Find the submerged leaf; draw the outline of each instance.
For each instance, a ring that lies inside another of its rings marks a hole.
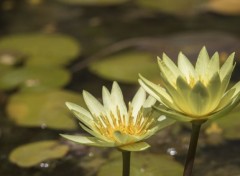
[[[36,165],[44,161],[49,160],[61,158],[66,155],[67,151],[68,153],[69,148],[67,145],[61,144],[57,141],[53,140],[45,140],[47,141],[43,141],[26,144],[16,148],[11,152],[9,158],[11,162],[16,164],[21,167],[31,167]]]
[[[84,106],[83,103],[83,99],[81,95],[73,92],[57,90],[51,90],[53,91],[34,92],[30,93],[24,92],[11,96],[9,102],[7,106],[7,112],[9,117],[17,124],[23,126],[37,127],[59,129],[76,129],[77,125],[74,118],[72,118],[72,115],[65,105],[65,102],[68,101]]]

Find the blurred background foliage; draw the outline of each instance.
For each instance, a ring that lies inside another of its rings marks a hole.
[[[1,105],[0,118],[0,175],[9,176],[78,175],[93,176],[112,175],[117,172],[121,166],[118,153],[109,149],[101,149],[73,144],[60,138],[59,133],[85,133],[78,125],[77,121],[65,106],[65,101],[70,101],[85,107],[81,93],[84,88],[101,99],[101,87],[105,84],[108,88],[114,80],[118,81],[123,89],[126,100],[130,100],[132,96],[138,87],[137,78],[140,73],[155,82],[159,82],[158,78],[159,72],[157,64],[157,56],[161,57],[163,52],[176,61],[178,52],[182,51],[195,63],[197,55],[202,46],[206,46],[210,54],[219,51],[222,63],[230,53],[236,52],[236,66],[233,76],[232,82],[239,81],[240,76],[240,0],[90,0],[0,0],[0,101]],[[217,121],[208,123],[201,134],[198,155],[196,162],[196,176],[217,176],[240,175],[240,159],[239,155],[240,141],[240,105],[228,116]],[[171,176],[179,176],[181,172],[188,145],[190,128],[187,124],[176,124],[158,133],[149,141],[152,145],[151,149],[142,154],[138,153],[133,156],[132,175]]]

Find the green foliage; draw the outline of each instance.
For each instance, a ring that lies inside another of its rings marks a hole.
[[[84,106],[83,103],[83,99],[81,95],[72,92],[60,90],[51,90],[53,91],[29,92],[24,92],[16,94],[11,96],[9,102],[7,106],[7,113],[10,118],[17,124],[22,126],[35,127],[45,127],[55,129],[63,129],[68,130],[77,128],[75,120],[72,116],[71,112],[66,108],[65,103],[67,101],[73,102],[80,105]]]
[[[10,154],[9,158],[11,162],[16,164],[21,167],[29,167],[34,166],[44,161],[48,160],[61,158],[65,156],[69,149],[68,145],[61,144],[57,141],[53,140],[45,140],[47,141],[43,141],[26,144],[18,147],[13,150]]]
[[[126,52],[117,54],[110,56],[92,63],[90,66],[90,70],[101,77],[106,78],[104,79],[114,80],[127,83],[138,83],[138,75],[139,73],[143,74],[148,78],[151,80],[157,80],[159,72],[159,71],[158,67],[156,63],[157,59],[152,56],[151,54],[144,52],[144,53],[137,51],[128,51],[130,52]]]
[[[147,153],[143,154],[143,153],[136,152],[132,154],[131,167],[131,176],[179,176],[182,172],[183,169],[181,165],[175,161],[170,157],[166,155],[147,154]],[[120,152],[112,154],[116,155],[112,158],[111,158],[101,167],[99,172],[96,176],[102,176],[111,175],[112,172],[116,176],[120,176],[121,174],[122,164],[122,160],[120,154]]]
[[[71,38],[67,36],[58,34],[45,34],[37,33],[35,34],[29,34],[13,35],[5,37],[0,40],[0,50],[4,51],[4,50],[23,53],[22,54],[27,58],[26,63],[28,65],[65,65],[77,57],[80,53],[80,47],[78,42]]]
[[[47,67],[37,67],[33,66],[31,67],[26,67],[15,69],[9,70],[7,73],[6,71],[2,74],[0,76],[0,89],[5,90],[9,90],[13,89],[17,87],[24,91],[43,90],[62,87],[68,83],[70,79],[70,73],[66,70],[61,68]]]

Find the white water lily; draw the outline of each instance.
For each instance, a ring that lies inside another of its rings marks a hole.
[[[162,59],[158,58],[158,62],[160,70],[160,78],[163,84],[164,85],[156,85],[140,75],[139,83],[146,91],[160,102],[164,106],[160,107],[156,107],[159,111],[177,120],[184,121],[204,120],[222,117],[237,105],[240,100],[240,81],[227,91],[227,88],[235,65],[234,60],[234,53],[232,53],[221,67],[219,61],[219,54],[216,52],[210,59],[207,51],[205,47],[199,53],[195,68],[190,62],[184,54],[180,52],[178,58],[178,66],[164,53]]]
[[[87,106],[89,110],[87,110],[75,104],[67,102],[66,104],[69,109],[76,115],[81,122],[80,124],[83,129],[93,136],[71,135],[61,135],[65,138],[78,143],[92,146],[107,147],[116,147],[122,150],[131,151],[140,151],[145,149],[149,147],[148,143],[142,141],[154,134],[160,129],[173,123],[174,121],[163,116],[162,115],[160,119],[158,113],[154,113],[150,107],[157,101],[152,97],[146,97],[146,93],[141,87],[137,92],[132,101],[128,103],[128,110],[124,101],[122,92],[118,84],[114,82],[110,93],[107,88],[103,86],[102,92],[102,96],[103,104],[100,103],[96,98],[86,91],[83,91],[83,97]]]

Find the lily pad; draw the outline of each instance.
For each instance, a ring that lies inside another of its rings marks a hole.
[[[55,90],[50,91],[36,92],[24,92],[16,94],[10,97],[9,102],[7,106],[7,113],[10,118],[17,124],[21,126],[49,128],[56,129],[64,129],[69,130],[74,129],[78,126],[70,111],[66,108],[65,103],[67,101],[73,102],[80,105],[84,105],[83,99],[81,95],[73,92],[67,91]]]
[[[142,154],[144,153],[133,153],[131,160],[131,176],[180,176],[183,170],[182,165],[175,161],[170,157],[166,155],[146,154],[148,153]],[[122,168],[122,160],[119,154],[118,156],[111,160],[101,167],[99,172],[96,176],[105,176],[110,174],[108,173],[114,173],[115,176],[121,176]]]
[[[239,15],[240,13],[240,1],[238,0],[219,0],[217,1],[211,0],[202,8],[204,8],[211,11],[222,14],[229,15]]]
[[[16,69],[6,72],[0,76],[0,89],[5,90],[10,90],[19,87],[23,90],[44,90],[52,88],[56,88],[61,87],[65,85],[69,82],[70,78],[70,73],[66,70],[61,68],[43,67],[24,67],[26,68],[22,68]]]
[[[157,59],[155,55],[155,57],[149,53],[145,52],[129,51],[131,52],[126,52],[113,55],[108,57],[94,62],[90,64],[90,70],[94,73],[106,79],[112,80],[116,80],[121,82],[130,83],[137,83],[138,81],[138,74],[140,73],[146,77],[151,79],[152,80],[157,80],[159,76],[159,71],[157,63]]]
[[[64,3],[76,5],[76,4],[80,5],[84,5],[99,6],[114,5],[124,3],[128,1],[129,0],[57,0]]]
[[[141,6],[147,8],[151,8],[149,9],[161,11],[167,13],[180,14],[185,15],[188,13],[192,12],[194,7],[197,5],[197,1],[187,0],[160,0],[162,1],[156,0],[137,0],[136,3]]]
[[[77,57],[80,53],[80,47],[78,42],[68,36],[57,34],[23,34],[21,35],[13,35],[5,37],[0,40],[0,50],[4,50],[16,52],[21,52],[27,59],[27,65],[65,65]]]
[[[11,162],[16,164],[21,167],[31,167],[36,165],[42,162],[47,160],[58,159],[64,157],[69,150],[68,146],[64,144],[60,144],[58,141],[52,140],[45,140],[47,141],[43,141],[26,144],[16,148],[10,154],[9,159]]]

